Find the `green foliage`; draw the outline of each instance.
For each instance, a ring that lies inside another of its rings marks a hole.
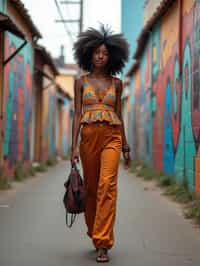
[[[189,189],[188,180],[186,176],[184,176],[183,179],[183,184],[182,182],[183,187],[187,190]]]
[[[180,203],[187,203],[193,200],[194,196],[193,194],[189,192],[185,186],[185,184],[171,184],[166,190],[164,194],[167,195],[171,196],[174,200]]]
[[[156,176],[157,178],[157,172],[152,168],[140,161],[133,161],[131,165],[131,167],[130,171],[134,173],[139,177],[143,177],[146,180],[151,180],[155,178]]]
[[[28,170],[29,175],[31,176],[35,176],[36,171],[34,167],[32,166],[30,166]]]
[[[11,188],[12,187],[10,182],[9,181],[8,182],[9,178],[4,176],[0,176],[0,190],[7,190]]]
[[[178,184],[176,183],[176,179],[174,176],[170,176],[166,175],[161,172],[159,173],[147,165],[143,162],[139,161],[133,161],[131,165],[131,169],[130,170],[131,172],[136,174],[136,176],[145,178],[143,179],[146,180],[150,180],[154,179],[158,182],[158,186],[165,188],[165,192],[162,194],[170,196],[171,198],[177,202],[182,203],[186,205],[187,210],[184,214],[186,218],[194,218],[200,225],[200,199],[196,200],[196,198],[195,194],[190,192],[189,189],[188,180],[186,176],[184,176],[183,181],[183,182]]]
[[[163,187],[167,187],[174,184],[175,180],[172,176],[167,176],[161,173],[160,173],[157,178],[158,184],[158,186]]]
[[[46,161],[46,165],[49,166],[53,166],[57,164],[57,160],[56,157],[52,157],[50,158]]]
[[[39,172],[43,172],[47,171],[47,166],[45,162],[41,162],[38,166],[35,167],[35,170]]]
[[[184,214],[186,219],[187,218],[189,219],[194,218],[199,224],[200,222],[200,200],[198,199],[196,200],[195,200],[187,206],[186,212]]]
[[[144,166],[138,171],[137,175],[138,173],[138,176],[142,177],[146,180],[152,180],[155,176],[156,173],[155,172],[153,169],[146,166]]]
[[[144,165],[145,164],[141,161],[133,160],[131,163],[130,172],[137,174],[138,174],[138,170],[139,172],[140,170]]]
[[[69,154],[67,155],[63,155],[62,158],[64,160],[70,160],[70,155]]]
[[[28,172],[25,170],[23,165],[22,162],[17,162],[15,170],[14,179],[17,181],[21,181],[25,179],[28,175]]]

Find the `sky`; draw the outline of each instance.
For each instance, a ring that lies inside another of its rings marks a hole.
[[[41,33],[44,38],[38,42],[45,46],[48,51],[50,51],[53,57],[57,57],[60,53],[60,47],[62,43],[64,45],[65,53],[65,57],[66,63],[73,63],[73,53],[72,49],[73,45],[73,41],[76,39],[78,28],[76,24],[68,24],[67,22],[67,27],[71,30],[72,34],[72,38],[68,36],[64,27],[63,23],[54,21],[60,19],[60,17],[54,0],[22,0],[25,6],[28,10],[35,24]],[[106,24],[110,26],[114,32],[120,32],[121,26],[121,0],[83,0],[84,4],[83,13],[83,30],[89,27],[99,28],[99,22]],[[58,0],[58,2],[65,19],[77,19],[79,16],[79,11],[78,6],[74,5],[66,5],[61,3],[61,0]],[[77,1],[79,0],[72,0]]]

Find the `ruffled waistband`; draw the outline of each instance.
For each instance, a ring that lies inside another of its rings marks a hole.
[[[98,121],[106,121],[110,123],[108,124],[115,125],[120,125],[121,123],[121,122],[117,115],[113,110],[113,108],[109,110],[102,109],[98,108],[100,109],[91,109],[87,111],[84,112],[81,119],[81,123],[90,123]]]
[[[102,104],[93,104],[91,105],[87,105],[83,106],[83,112],[90,111],[95,111],[99,110],[104,111],[113,111],[114,113],[114,107],[108,105]]]

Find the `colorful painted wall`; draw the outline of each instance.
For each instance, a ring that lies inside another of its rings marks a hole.
[[[6,0],[0,0],[0,12],[5,12],[6,10]]]
[[[162,1],[163,0],[146,0],[144,4],[144,24],[150,19],[156,10],[156,9]]]
[[[52,82],[47,79],[44,79],[43,83],[42,100],[43,98],[42,105],[42,136],[41,151],[42,155],[41,158],[44,162],[45,161],[49,158],[54,157],[56,154],[56,140],[55,136],[56,120],[56,88],[54,84],[48,85]],[[44,72],[48,74],[50,77],[52,74],[50,68],[46,65],[44,67]]]
[[[4,75],[4,141],[3,145],[4,163],[5,168],[8,174],[12,172],[17,161],[22,161],[25,163],[29,163],[30,157],[30,133],[31,121],[32,99],[32,83],[33,61],[33,51],[32,46],[29,42],[10,62],[6,65]],[[8,58],[11,53],[18,47],[22,44],[22,40],[9,33],[5,34],[5,58]]]
[[[132,108],[133,116],[131,128],[134,129],[132,134],[134,146],[134,156],[135,158],[144,160],[157,169],[157,170],[176,177],[177,182],[182,182],[186,177],[190,191],[194,191],[200,196],[200,34],[200,0],[183,0],[181,13],[182,23],[179,31],[180,6],[176,0],[170,10],[153,28],[145,49],[140,59],[140,66],[134,74],[132,78],[134,85],[131,89]]]
[[[71,101],[67,98],[65,98],[64,104],[62,110],[62,125],[61,123],[62,129],[62,133],[63,131],[62,138],[62,153],[64,156],[68,155],[70,147],[71,141],[70,135],[71,137],[70,129],[71,131],[70,124],[70,105]]]

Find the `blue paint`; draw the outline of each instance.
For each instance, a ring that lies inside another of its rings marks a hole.
[[[176,86],[177,82],[179,79],[179,62],[177,58],[176,59],[174,69],[174,103],[173,101],[174,105],[174,112],[175,116],[177,114],[178,102],[177,94],[176,90]]]
[[[191,57],[190,42],[187,40],[184,51],[183,64],[182,87],[182,93],[181,116],[181,121],[179,138],[175,158],[175,172],[176,178],[178,182],[182,182],[184,177],[186,177],[188,182],[189,188],[190,191],[194,191],[194,160],[196,152],[194,138],[192,128],[191,109],[192,97],[191,99],[192,87],[192,81],[191,72],[192,74]],[[185,80],[185,68],[188,68],[188,81]]]
[[[165,103],[164,122],[164,136],[163,159],[163,170],[166,174],[173,175],[174,171],[174,155],[173,146],[172,127],[172,113],[171,94],[171,88],[169,80],[167,83],[165,99]]]
[[[156,24],[153,28],[151,35],[152,35],[152,80],[155,81],[159,72],[160,62],[160,25],[158,24]],[[156,55],[156,56],[154,59],[153,56],[153,50]]]

